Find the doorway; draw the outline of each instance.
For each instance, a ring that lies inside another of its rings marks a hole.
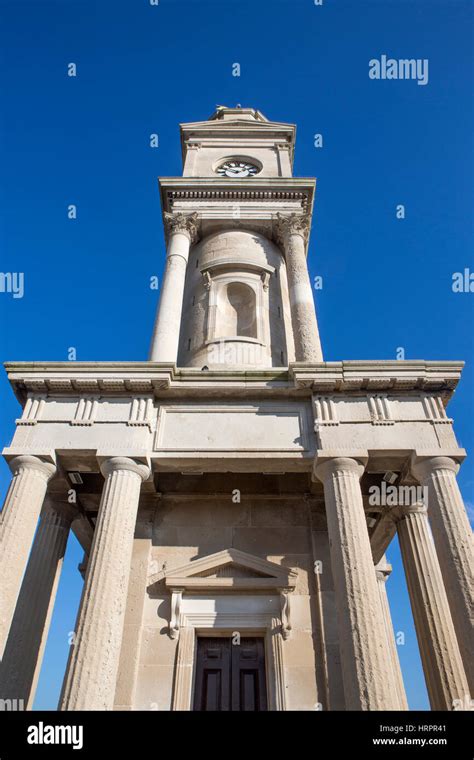
[[[258,637],[242,637],[239,644],[232,644],[232,637],[198,637],[197,642],[196,672],[194,706],[194,711],[267,711],[264,638]]]

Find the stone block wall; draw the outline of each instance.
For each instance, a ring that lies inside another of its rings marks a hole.
[[[147,587],[147,580],[153,573],[172,570],[195,560],[229,548],[233,548],[297,571],[296,589],[290,594],[291,635],[282,643],[285,701],[285,709],[293,710],[344,709],[334,594],[330,567],[328,539],[322,505],[299,497],[274,497],[242,498],[240,503],[234,503],[231,497],[200,497],[163,497],[154,508],[141,508],[138,519],[128,599],[119,678],[115,701],[116,709],[168,710],[172,707],[178,640],[170,638],[171,595],[164,582],[155,585],[151,594]],[[227,595],[227,606],[232,606],[232,595]],[[214,592],[201,593],[205,598],[212,597]]]

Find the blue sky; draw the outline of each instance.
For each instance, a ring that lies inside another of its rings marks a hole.
[[[207,0],[162,0],[154,7],[146,0],[39,0],[35,2],[0,0],[0,68],[2,99],[0,114],[0,251],[2,272],[25,272],[25,294],[21,300],[0,292],[1,360],[67,360],[69,347],[75,347],[78,360],[146,360],[157,296],[148,286],[151,275],[161,275],[164,248],[156,177],[181,174],[178,122],[205,120],[219,104],[258,107],[268,118],[298,124],[294,175],[318,177],[309,259],[311,276],[322,275],[324,285],[316,298],[325,359],[395,359],[397,347],[404,347],[406,359],[466,360],[463,378],[450,406],[460,446],[473,449],[473,293],[452,293],[452,274],[473,266],[472,253],[473,111],[472,2],[461,0],[324,0],[320,7],[311,0]],[[74,538],[70,539],[35,707],[55,709],[82,582],[76,567],[82,556]],[[428,705],[398,548],[394,543],[388,553],[394,569],[388,586],[395,630],[405,632],[406,642],[399,650],[411,709],[426,709]],[[429,81],[425,87],[411,81],[369,79],[369,61],[384,54],[394,58],[429,59]],[[0,418],[2,444],[10,442],[19,408],[2,372]],[[474,475],[468,460],[458,476],[466,502],[474,506]],[[10,471],[0,463],[0,488],[6,493]],[[159,149],[149,148],[150,133],[159,133]],[[68,204],[77,205],[77,220],[67,219]],[[67,64],[77,64],[77,77],[67,77]],[[314,134],[323,134],[323,148],[314,147]],[[405,205],[405,219],[397,219],[396,206]],[[232,77],[232,65],[241,65],[241,77]]]

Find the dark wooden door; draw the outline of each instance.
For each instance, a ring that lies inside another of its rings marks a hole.
[[[254,637],[241,638],[240,644],[233,644],[231,638],[203,637],[198,638],[194,706],[195,711],[265,711],[267,707],[265,669],[264,643],[262,638]]]

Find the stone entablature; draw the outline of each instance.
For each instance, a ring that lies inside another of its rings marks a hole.
[[[466,454],[457,444],[445,407],[459,378],[462,364],[451,362],[339,362],[310,365],[291,364],[288,372],[256,371],[237,373],[230,370],[207,372],[149,363],[61,363],[35,364],[22,363],[7,365],[9,378],[24,409],[11,444],[3,451],[8,460],[22,454],[35,454],[52,462],[71,451],[79,469],[96,470],[104,457],[126,453],[160,468],[161,464],[208,471],[253,469],[263,456],[267,471],[311,471],[314,457],[330,456],[332,452],[365,451],[368,471],[380,472],[390,468],[399,472],[407,468],[413,452],[444,455],[461,462]]]
[[[162,206],[165,213],[186,214],[198,213],[199,217],[199,235],[203,238],[222,229],[225,222],[235,229],[250,229],[266,236],[271,239],[278,235],[278,214],[285,215],[298,214],[311,216],[312,212],[316,188],[316,180],[312,178],[253,177],[251,188],[247,181],[235,179],[231,185],[220,177],[191,178],[187,177],[161,177],[160,184]]]
[[[30,392],[22,416],[17,421],[17,426],[28,426],[49,422],[66,422],[72,425],[90,425],[105,423],[125,423],[131,426],[143,426],[152,428],[157,418],[157,410],[161,405],[158,400],[146,395],[108,396],[89,397],[85,396],[67,397],[52,394],[44,397]],[[409,397],[397,395],[383,397],[383,413],[375,405],[379,405],[382,399],[380,395],[367,394],[350,396],[341,394],[339,397],[314,395],[314,421],[318,428],[327,425],[336,425],[353,422],[393,425],[397,422],[429,422],[435,424],[452,424],[452,419],[448,418],[440,396],[424,394],[414,394]],[[438,417],[431,416],[433,406],[437,408]]]
[[[177,368],[172,363],[146,362],[50,362],[45,363],[25,362],[5,363],[9,380],[20,403],[24,406],[29,391],[41,394],[55,392],[63,397],[75,392],[111,396],[122,395],[127,392],[146,393],[158,396],[164,391],[171,396],[194,394],[199,390],[199,395],[219,395],[230,392],[235,396],[246,395],[250,392],[279,395],[301,395],[300,391],[348,392],[364,390],[376,392],[392,390],[436,392],[447,403],[459,381],[464,362],[406,361],[347,361],[304,364],[292,363],[288,370],[258,369],[242,371],[235,369],[221,369],[204,372],[194,369]]]

